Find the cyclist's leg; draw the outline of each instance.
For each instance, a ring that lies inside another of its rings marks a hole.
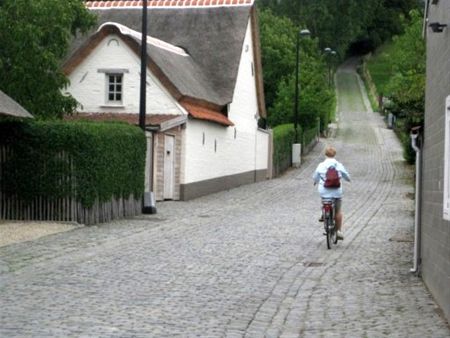
[[[343,217],[342,208],[341,209],[342,204],[342,200],[340,199],[336,199],[335,202],[335,219],[336,229],[340,231],[342,226]]]

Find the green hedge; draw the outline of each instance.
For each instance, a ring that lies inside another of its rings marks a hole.
[[[302,147],[305,147],[309,145],[317,136],[318,132],[317,128],[313,128],[311,129],[310,129],[302,131],[302,143],[303,143]]]
[[[274,145],[273,164],[276,177],[292,165],[292,145],[295,139],[295,132],[293,124],[283,124],[273,128],[273,141]]]
[[[146,150],[145,134],[138,128],[127,124],[114,122],[98,123],[88,122],[42,121],[21,122],[15,121],[5,121],[0,124],[0,144],[9,146],[13,153],[4,165],[1,180],[2,190],[8,194],[16,194],[25,201],[29,201],[39,196],[50,198],[74,197],[85,207],[91,207],[97,198],[100,202],[105,202],[115,197],[127,198],[132,194],[137,197],[142,195],[144,188],[144,174]]]

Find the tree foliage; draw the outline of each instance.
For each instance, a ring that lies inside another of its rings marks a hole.
[[[409,137],[410,128],[424,124],[425,96],[426,68],[426,50],[425,43],[421,36],[422,32],[422,15],[417,11],[411,11],[409,20],[403,20],[404,30],[404,34],[394,37],[393,42],[393,51],[389,56],[392,63],[394,74],[389,81],[387,87],[391,101],[390,110],[402,121],[401,126],[400,135],[404,148],[404,155],[407,162],[414,163],[415,153],[411,148]]]
[[[330,47],[338,51],[343,56],[352,44],[359,41],[363,41],[369,49],[374,49],[394,34],[400,34],[402,25],[399,21],[399,15],[408,15],[409,11],[419,5],[420,1],[414,0],[319,0],[312,1],[304,0],[259,0],[258,5],[263,8],[270,8],[276,15],[290,18],[296,25],[305,24],[315,37],[319,37],[321,48]]]
[[[298,29],[290,19],[274,15],[270,9],[260,10],[260,22],[263,66],[266,96],[266,102],[269,114],[268,123],[273,126],[293,122],[294,117],[296,54],[296,46]],[[300,42],[299,83],[299,122],[302,127],[308,129],[317,125],[317,118],[320,117],[324,125],[328,124],[329,115],[333,108],[334,100],[334,93],[329,86],[328,67],[327,60],[321,51],[317,39],[302,38]]]
[[[411,123],[421,124],[423,121],[423,115],[425,99],[425,78],[426,68],[425,59],[426,53],[424,40],[421,38],[422,30],[422,15],[417,11],[411,11],[410,20],[404,20],[404,34],[394,37],[393,42],[393,51],[390,57],[395,75],[390,80],[387,87],[391,97],[397,108],[398,113],[402,113],[408,115]]]
[[[262,51],[262,59],[264,76],[265,96],[267,106],[270,107],[274,105],[278,84],[294,72],[296,57],[295,51],[296,38],[295,36],[296,28],[290,19],[274,15],[271,10],[261,10],[259,17]]]
[[[60,90],[66,85],[68,80],[61,71],[61,61],[67,53],[71,37],[79,31],[84,32],[94,25],[95,18],[86,8],[82,0],[1,0],[0,8],[0,88],[22,105],[34,115],[47,118],[52,117],[59,117],[74,110],[77,104],[74,98],[62,94]]]
[[[317,123],[317,118],[320,118],[323,127],[329,123],[329,116],[334,106],[334,91],[329,87],[327,67],[324,56],[320,54],[316,40],[306,40],[301,43],[299,82],[299,100],[298,104],[299,114],[299,122],[303,129],[308,129],[316,127]],[[276,100],[274,106],[269,109],[269,121],[272,125],[276,125],[293,121],[294,117],[295,99],[295,72],[292,73],[279,83],[276,94]]]

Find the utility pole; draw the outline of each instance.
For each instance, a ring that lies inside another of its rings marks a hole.
[[[139,120],[139,127],[145,131],[146,119],[146,80],[147,58],[147,0],[143,0],[142,24],[142,28],[141,32],[142,36],[141,41],[141,65],[140,88],[140,97]]]

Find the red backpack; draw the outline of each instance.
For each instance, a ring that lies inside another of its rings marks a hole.
[[[336,169],[334,165],[331,165],[327,170],[325,177],[324,187],[329,188],[339,188],[341,185],[339,174],[338,170]]]

